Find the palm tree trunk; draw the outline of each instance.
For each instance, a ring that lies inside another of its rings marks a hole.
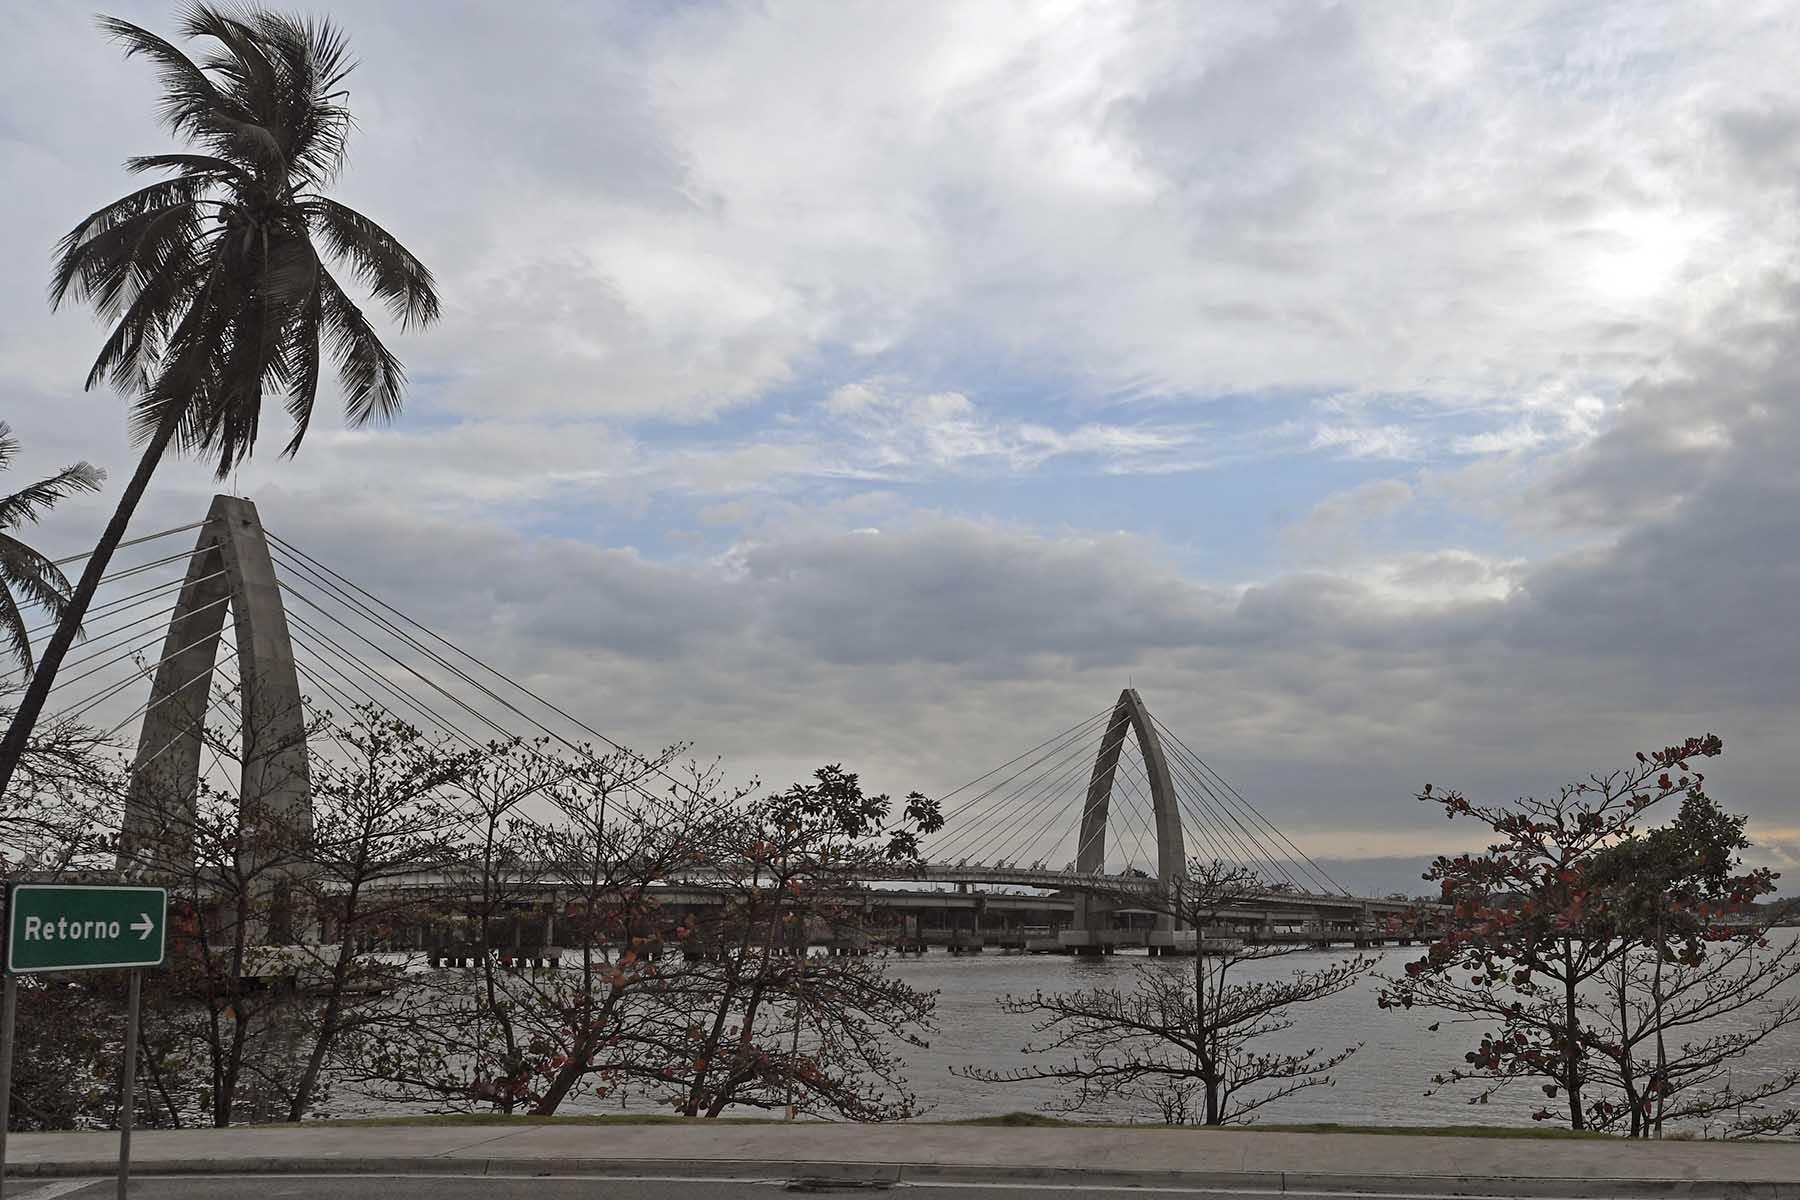
[[[177,422],[167,420],[146,446],[136,470],[121,497],[114,514],[90,558],[20,702],[0,749],[0,796],[4,794],[47,699],[59,667],[80,630],[87,609],[163,454],[173,438]]]

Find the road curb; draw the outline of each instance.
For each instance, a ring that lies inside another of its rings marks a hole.
[[[133,1175],[245,1175],[272,1174],[367,1175],[398,1174],[443,1175],[741,1178],[904,1183],[989,1183],[1184,1188],[1272,1193],[1553,1198],[1686,1197],[1726,1200],[1800,1200],[1800,1180],[1605,1179],[1568,1177],[1343,1174],[1302,1172],[1036,1167],[973,1164],[857,1162],[749,1159],[629,1159],[594,1157],[457,1157],[439,1156],[295,1156],[175,1158],[133,1162]],[[8,1179],[107,1176],[117,1171],[116,1159],[13,1162],[7,1169]]]

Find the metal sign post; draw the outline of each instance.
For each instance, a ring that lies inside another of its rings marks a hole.
[[[12,973],[0,972],[0,991],[4,992],[0,1000],[0,1200],[4,1198],[7,1130],[10,1122],[10,1102],[13,1048],[16,1013],[16,981]]]
[[[135,1114],[135,1071],[139,1034],[141,969],[133,969],[129,972],[127,1029],[122,1068],[119,1167],[117,1194],[118,1200],[127,1200],[130,1158],[130,1143]]]
[[[15,883],[7,886],[3,968],[4,998],[0,1022],[0,1200],[4,1198],[6,1129],[9,1118],[17,975],[124,968],[129,970],[127,1023],[121,1083],[119,1198],[125,1200],[128,1189],[130,1137],[135,1114],[135,1069],[139,1037],[141,968],[163,965],[167,939],[167,890],[159,887]]]

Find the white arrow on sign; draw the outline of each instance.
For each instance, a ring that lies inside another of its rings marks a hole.
[[[147,913],[140,913],[139,919],[131,924],[130,928],[139,934],[140,940],[146,940],[155,929],[155,923]]]

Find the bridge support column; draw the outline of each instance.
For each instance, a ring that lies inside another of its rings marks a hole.
[[[120,831],[118,870],[150,879],[193,875],[200,770],[218,646],[228,605],[233,619],[238,663],[242,751],[239,794],[240,862],[246,876],[256,877],[262,863],[279,860],[293,841],[310,833],[312,820],[306,727],[289,633],[274,567],[255,506],[246,499],[216,495],[201,530],[170,624],[141,729]],[[295,881],[291,869],[275,869],[257,898],[255,941],[287,942],[310,921],[293,911]]]
[[[1159,733],[1136,689],[1123,689],[1109,721],[1094,764],[1078,835],[1076,871],[1083,876],[1102,878],[1105,864],[1107,822],[1119,756],[1128,732],[1135,737],[1145,765],[1156,828],[1158,875],[1167,895],[1186,873],[1186,858],[1179,803]],[[1079,953],[1099,953],[1104,940],[1088,936],[1110,929],[1113,905],[1097,894],[1078,894],[1068,944]],[[1159,913],[1152,932],[1173,935],[1180,924],[1171,913]]]

